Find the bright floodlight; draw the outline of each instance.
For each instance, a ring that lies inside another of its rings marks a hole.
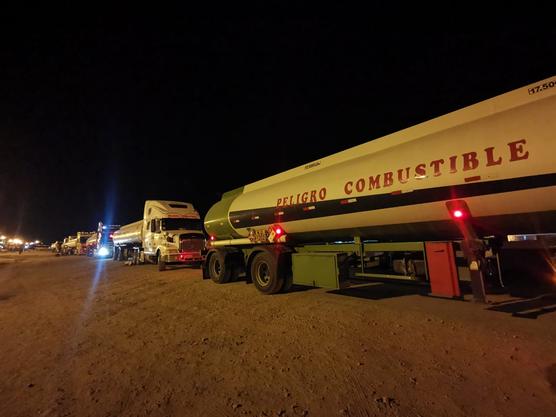
[[[104,246],[100,248],[98,252],[98,255],[103,257],[108,255],[109,254],[109,250],[105,247]]]

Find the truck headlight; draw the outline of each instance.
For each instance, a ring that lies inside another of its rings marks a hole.
[[[98,250],[98,255],[104,257],[102,256],[107,256],[109,254],[109,250],[105,247],[104,246],[102,247]]]

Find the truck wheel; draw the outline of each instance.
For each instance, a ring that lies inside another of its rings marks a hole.
[[[209,275],[212,280],[216,283],[220,284],[229,282],[231,274],[231,269],[226,265],[225,260],[225,252],[221,251],[217,251],[212,254],[209,259],[208,268]]]
[[[157,252],[157,259],[158,271],[164,271],[166,268],[166,263],[162,256],[161,256],[160,252]]]
[[[277,258],[268,252],[264,251],[255,255],[255,257],[251,265],[251,278],[258,290],[265,294],[273,294],[278,292],[282,289],[284,282],[284,278],[279,276],[278,271]]]

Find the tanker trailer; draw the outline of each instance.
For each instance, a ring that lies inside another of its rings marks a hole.
[[[77,236],[74,236],[70,235],[63,240],[62,247],[62,255],[72,255],[76,254]]]
[[[141,248],[143,240],[142,238],[143,220],[140,220],[120,227],[119,230],[115,231],[113,235],[114,250],[113,255],[113,260],[127,260],[135,248]]]
[[[506,241],[507,234],[556,233],[556,77],[551,77],[307,164],[252,183],[223,194],[222,199],[211,207],[204,220],[209,241],[202,276],[221,284],[244,275],[262,292],[269,294],[288,289],[292,283],[334,288],[340,287],[346,274],[363,278],[403,278],[434,282],[431,260],[436,252],[446,252],[448,268],[456,271],[453,285],[458,286],[460,270],[452,252],[454,247],[464,260],[474,295],[480,299],[489,256],[494,258],[496,246],[487,243]],[[385,267],[396,272],[369,273],[372,266]],[[436,241],[447,243],[440,251],[427,243]],[[383,265],[384,253],[390,256],[389,265]],[[355,272],[345,267],[355,264],[357,268]],[[450,294],[459,295],[456,287]]]

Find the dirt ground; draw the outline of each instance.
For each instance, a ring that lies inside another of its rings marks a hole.
[[[488,305],[429,297],[407,288],[376,283],[339,294],[321,289],[298,289],[290,293],[271,296],[260,295],[252,284],[241,282],[219,285],[201,278],[201,270],[182,267],[159,273],[154,265],[128,266],[109,260],[96,260],[84,257],[57,257],[48,252],[0,254],[0,416],[333,416],[548,416],[556,413],[556,298],[545,297],[543,303],[525,306],[515,302]]]

